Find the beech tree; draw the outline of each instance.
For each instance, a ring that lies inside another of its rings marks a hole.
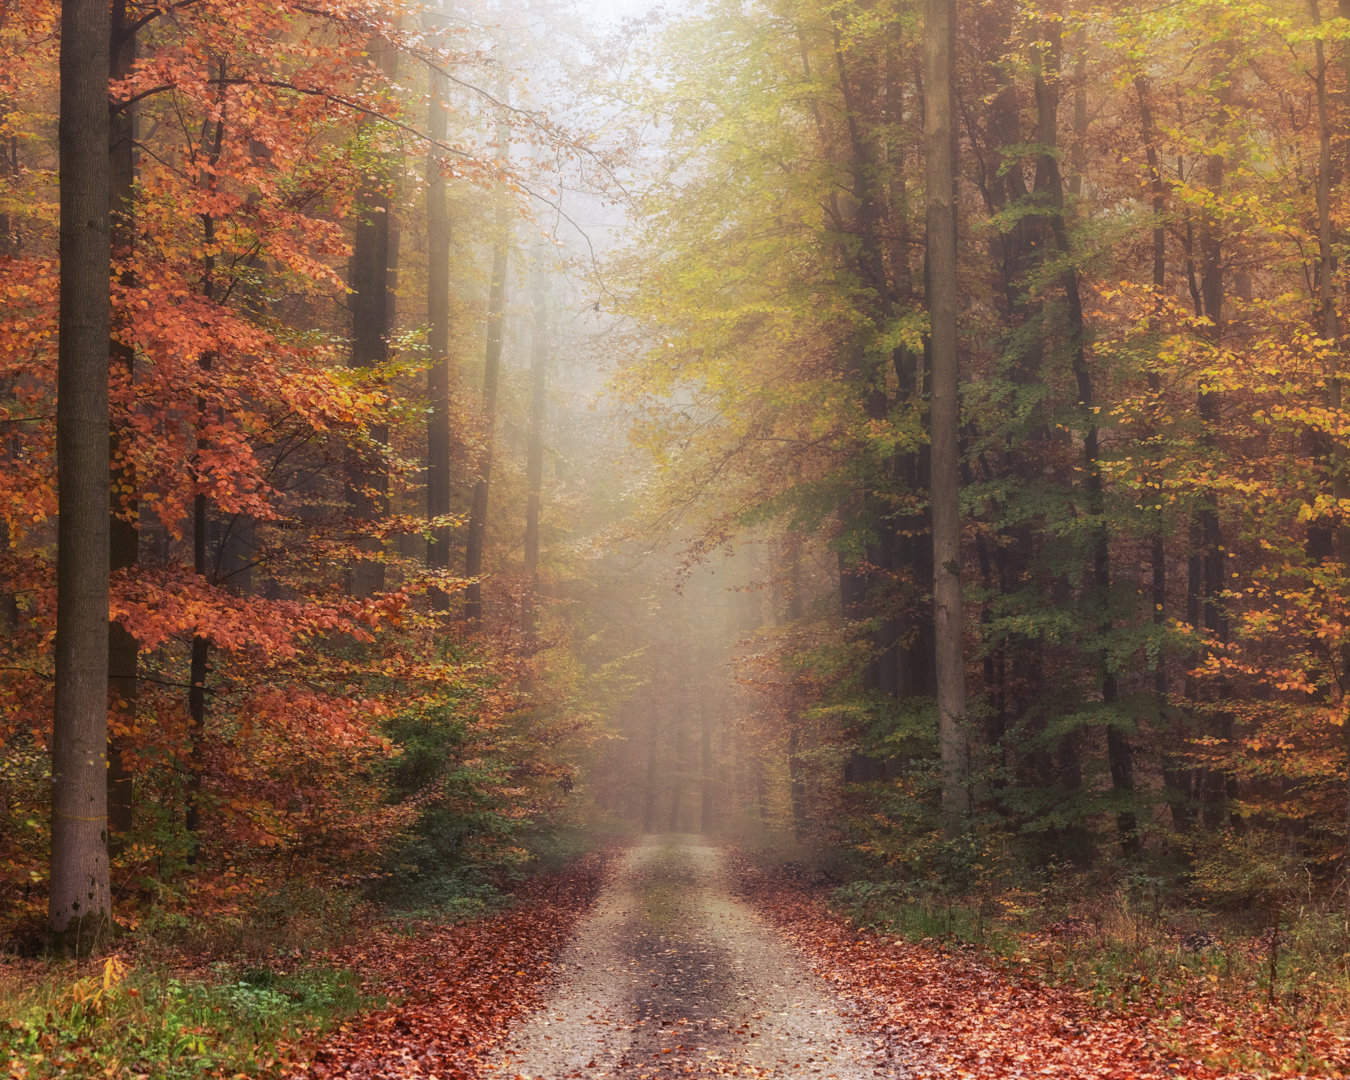
[[[944,831],[950,839],[960,834],[970,810],[968,751],[965,742],[966,703],[963,606],[961,592],[959,425],[957,314],[959,304],[956,265],[955,175],[952,160],[951,62],[956,30],[953,0],[927,0],[925,12],[924,35],[926,194],[927,204],[927,302],[930,324],[932,394],[931,417],[932,469],[931,485],[938,727],[942,766],[942,796]]]
[[[109,206],[109,119],[106,65],[110,10],[104,0],[63,0],[61,11],[60,86],[60,324],[57,369],[57,460],[59,503],[55,693],[52,750],[52,826],[49,918],[53,930],[91,932],[112,915],[107,838],[107,719],[109,559],[108,471],[109,467],[108,343],[111,326]]]

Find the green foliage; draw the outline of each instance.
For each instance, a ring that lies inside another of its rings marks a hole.
[[[177,978],[165,968],[138,968],[123,980],[102,978],[97,970],[81,978],[81,968],[58,964],[33,985],[0,985],[7,1022],[0,1025],[0,1059],[32,1078],[58,1076],[143,1075],[178,1080],[215,1075],[280,1076],[279,1051],[330,1028],[357,1010],[380,1004],[362,993],[355,974],[321,967],[301,967],[290,971],[216,964],[217,980]]]
[[[1289,837],[1258,825],[1239,831],[1231,829],[1219,833],[1199,836],[1195,840],[1194,889],[1206,900],[1228,908],[1255,906],[1267,911],[1301,894],[1310,899],[1313,878],[1302,851]]]

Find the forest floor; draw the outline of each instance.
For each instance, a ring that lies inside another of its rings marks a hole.
[[[493,977],[486,997],[473,988],[471,958],[411,943],[405,954],[422,958],[400,977],[420,1003],[411,1013],[405,1004],[354,1022],[308,1063],[309,1075],[382,1078],[597,1080],[666,1080],[720,1076],[981,1080],[1041,1077],[1125,1080],[1234,1080],[1268,1076],[1350,1077],[1350,1037],[1332,1028],[1289,1023],[1284,1014],[1263,1014],[1216,997],[1185,1005],[1141,1001],[1126,1008],[1100,1008],[1085,991],[1002,966],[996,956],[938,941],[917,944],[860,929],[827,907],[829,885],[801,868],[768,868],[736,850],[677,835],[647,839],[611,857],[602,884],[584,914],[573,898],[568,915],[530,936],[536,962],[499,958],[493,950],[511,944],[505,923],[475,953]]]
[[[270,961],[266,986],[241,980],[238,965],[185,955],[166,968],[131,953],[74,966],[14,961],[0,979],[0,1079],[82,1077],[127,1080],[218,1078],[437,1080],[662,1080],[722,1076],[905,1080],[1006,1080],[1010,1078],[1236,1078],[1290,1076],[1350,1078],[1350,1038],[1343,1025],[1303,1019],[1207,983],[1185,1000],[1151,991],[1123,1005],[1104,1007],[1087,991],[958,940],[919,942],[862,929],[828,906],[833,887],[821,874],[793,865],[770,867],[738,850],[677,834],[599,851],[521,884],[506,910],[461,921],[370,921],[337,944]],[[117,962],[128,972],[109,986],[107,973]],[[315,995],[335,1003],[315,1012]]]

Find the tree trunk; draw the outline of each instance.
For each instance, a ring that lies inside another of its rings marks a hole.
[[[361,214],[355,229],[350,273],[352,321],[352,344],[347,367],[360,370],[377,366],[388,360],[389,302],[387,295],[391,206],[378,178],[360,198]],[[388,442],[389,432],[386,424],[373,424],[368,431],[368,449],[356,452],[348,470],[347,498],[354,528],[388,514],[387,473],[380,462]],[[384,589],[383,542],[372,538],[358,541],[358,548],[372,557],[358,559],[351,568],[349,591],[355,597],[367,597]]]
[[[450,292],[449,269],[451,238],[447,204],[447,183],[441,170],[439,145],[448,139],[447,79],[434,71],[431,77],[428,129],[432,144],[428,152],[426,204],[428,239],[427,297],[429,330],[428,347],[430,361],[427,390],[429,409],[427,432],[427,518],[434,520],[449,515],[451,498],[450,457]],[[429,570],[449,573],[451,529],[446,525],[434,528],[428,540],[427,561]],[[432,610],[442,612],[449,610],[449,595],[443,589],[433,589],[430,596]]]
[[[1169,720],[1168,727],[1172,727],[1170,742],[1163,750],[1162,780],[1170,795],[1172,823],[1179,832],[1187,832],[1194,822],[1192,771],[1173,751],[1173,747],[1184,743],[1185,733],[1171,717],[1173,712],[1168,703],[1169,681],[1166,659],[1160,644],[1154,674],[1154,697],[1160,721]],[[1143,75],[1134,79],[1140,106],[1142,134],[1149,171],[1153,217],[1152,246],[1152,284],[1160,305],[1166,285],[1166,234],[1164,222],[1166,188],[1157,149],[1149,86]],[[1150,547],[1152,622],[1160,639],[1167,615],[1167,571],[1163,513],[1159,508]],[[1146,375],[1150,396],[1151,436],[1159,430],[1164,413],[1161,377],[1155,369]]]
[[[483,448],[474,489],[466,542],[465,576],[471,579],[466,591],[465,618],[474,624],[482,620],[482,588],[480,578],[482,574],[492,467],[502,344],[502,315],[505,299],[510,217],[504,205],[496,214],[492,275],[489,294],[482,407],[483,427]]]
[[[388,360],[394,298],[391,282],[397,271],[396,232],[388,190],[394,170],[387,166],[369,177],[358,203],[360,214],[355,228],[349,278],[351,288],[352,340],[348,368],[365,369],[379,366]],[[365,453],[357,452],[349,464],[346,496],[354,527],[386,517],[389,512],[388,473],[385,461],[389,439],[388,424],[380,423],[370,425]],[[355,597],[366,598],[385,589],[384,542],[373,537],[360,539],[356,546],[369,557],[357,558],[350,571],[349,592]],[[392,82],[396,74],[397,53],[383,41],[371,43],[385,77]]]
[[[1201,500],[1197,521],[1199,545],[1199,595],[1203,627],[1221,648],[1229,641],[1229,620],[1221,595],[1227,584],[1227,552],[1220,521],[1217,494],[1208,491]],[[1225,290],[1221,223],[1211,214],[1204,215],[1200,231],[1201,273],[1199,289],[1204,315],[1210,320],[1209,337],[1217,347],[1222,337]],[[1204,778],[1203,798],[1205,822],[1215,828],[1222,822],[1224,805],[1238,797],[1236,776],[1211,770]],[[1202,430],[1202,445],[1212,445],[1220,421],[1221,393],[1203,390],[1198,393],[1198,414]],[[1206,165],[1206,184],[1216,197],[1221,196],[1225,183],[1226,160],[1222,151],[1209,154]],[[1225,46],[1213,46],[1214,78],[1222,83],[1232,59]],[[1218,92],[1218,125],[1212,137],[1221,141],[1226,130],[1229,90],[1222,87]],[[1221,710],[1217,716],[1214,733],[1225,745],[1232,739],[1233,714]],[[1218,693],[1221,699],[1227,696],[1227,680],[1220,675]],[[1241,823],[1235,816],[1230,819],[1235,826]]]
[[[522,630],[532,642],[537,630],[537,599],[539,587],[540,521],[543,466],[543,430],[546,413],[546,364],[548,352],[548,328],[546,298],[546,280],[541,258],[534,275],[533,288],[534,325],[532,339],[532,388],[526,471],[526,478],[528,490],[524,539],[525,576],[522,601]]]
[[[935,645],[937,674],[938,730],[942,772],[942,812],[944,835],[953,839],[965,829],[971,809],[969,756],[964,728],[966,701],[960,568],[958,341],[957,336],[958,284],[957,280],[951,76],[955,28],[955,0],[925,0],[924,51],[928,287],[928,307],[931,327],[932,383],[931,427]]]
[[[708,835],[712,832],[713,826],[714,794],[714,777],[712,743],[712,726],[711,711],[708,706],[706,691],[702,691],[700,696],[701,742],[701,806],[700,829],[701,834]]]
[[[657,792],[659,749],[658,743],[659,727],[657,708],[654,702],[648,704],[649,713],[648,736],[648,753],[643,824],[643,832],[648,835],[654,832]]]
[[[789,719],[788,745],[787,749],[790,792],[790,804],[793,824],[794,836],[799,840],[804,838],[807,821],[806,790],[804,772],[799,752],[801,735],[800,722],[795,712]]]
[[[107,841],[107,713],[110,538],[108,505],[109,449],[108,349],[110,337],[109,122],[107,67],[110,15],[106,0],[63,0],[60,52],[59,170],[60,174],[60,328],[58,349],[57,468],[59,495],[55,696],[52,755],[52,817],[49,918],[55,932],[92,933],[111,913]]]
[[[1319,229],[1319,270],[1318,279],[1323,337],[1334,345],[1329,354],[1331,367],[1327,387],[1328,406],[1334,417],[1342,408],[1342,387],[1339,375],[1339,324],[1332,284],[1336,268],[1330,212],[1332,169],[1331,129],[1327,87],[1327,67],[1323,42],[1319,37],[1315,42],[1317,104],[1319,128],[1319,159],[1317,197]],[[1334,495],[1339,500],[1350,498],[1350,478],[1346,474],[1346,456],[1344,446],[1339,440],[1333,440],[1331,451]],[[1350,571],[1350,528],[1341,522],[1336,529],[1336,557],[1343,570]],[[1345,744],[1347,767],[1345,864],[1350,867],[1350,725],[1346,725]],[[1308,0],[1314,25],[1322,25],[1318,0]],[[1340,659],[1343,672],[1350,669],[1350,649],[1342,646]],[[1350,911],[1350,884],[1347,884],[1346,905]],[[1346,72],[1350,75],[1350,59]]]
[[[200,849],[201,819],[201,788],[203,777],[203,746],[205,734],[206,692],[205,686],[210,648],[210,638],[199,631],[193,637],[190,656],[189,687],[190,753],[185,827],[194,840],[188,861],[195,862]],[[193,502],[193,539],[194,571],[203,582],[211,577],[208,550],[208,500],[204,491],[198,489]],[[214,279],[216,234],[214,218],[209,214],[202,214],[203,238],[203,292],[207,302],[215,302],[217,298]],[[208,166],[204,172],[209,187],[214,189],[217,166],[222,154],[226,113],[225,72],[222,67],[219,77],[222,84],[217,103],[218,113],[212,146],[206,155]],[[200,462],[210,444],[205,434],[209,425],[208,400],[200,394],[196,402],[198,431],[197,444],[196,481],[199,487],[206,481]],[[204,376],[211,371],[213,354],[207,351],[198,358],[198,365]]]
[[[137,104],[125,103],[110,114],[109,170],[111,247],[114,259],[128,260],[134,251]],[[139,555],[139,530],[136,524],[138,483],[134,468],[122,454],[117,422],[110,426],[110,451],[113,467],[110,501],[110,571],[128,570],[136,565]],[[114,620],[109,626],[109,697],[119,725],[130,730],[136,722],[138,691],[138,642],[124,626]],[[125,740],[115,732],[109,738],[107,784],[110,852],[117,854],[123,845],[121,839],[133,826],[134,780],[121,759]],[[112,8],[109,48],[109,76],[116,81],[129,75],[136,59],[137,34],[129,22],[126,0],[116,0]],[[114,336],[110,346],[114,373],[131,382],[135,374],[135,349]],[[124,287],[134,286],[134,274],[124,269],[119,280]]]
[[[1091,373],[1086,358],[1086,328],[1076,267],[1070,263],[1060,276],[1068,307],[1068,323],[1079,408],[1084,418],[1084,465],[1088,513],[1092,519],[1091,530],[1094,590],[1098,633],[1107,639],[1113,629],[1110,608],[1110,551],[1099,457],[1099,433],[1095,418]],[[1048,184],[1051,229],[1059,255],[1067,259],[1072,254],[1064,213],[1064,187],[1057,157],[1053,151],[1057,140],[1058,70],[1052,70],[1047,80],[1043,64],[1058,68],[1053,48],[1036,66],[1034,81],[1038,113],[1039,143],[1046,148],[1038,171],[1043,171]],[[1107,756],[1113,791],[1127,806],[1116,814],[1121,846],[1127,855],[1138,850],[1137,819],[1133,809],[1133,752],[1124,726],[1109,719],[1106,728]],[[1117,705],[1118,687],[1107,648],[1098,657],[1102,704],[1109,717]]]

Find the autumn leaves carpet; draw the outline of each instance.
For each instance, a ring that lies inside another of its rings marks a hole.
[[[839,994],[864,1007],[878,1066],[918,1080],[1002,1080],[1017,1077],[1081,1078],[1088,1080],[1189,1077],[1199,1080],[1272,1075],[1271,1062],[1284,1062],[1279,1074],[1350,1078],[1350,1039],[1325,1027],[1305,1029],[1215,997],[1178,1002],[1149,1001],[1128,1012],[1099,1011],[1085,994],[991,967],[967,951],[913,945],[887,936],[859,932],[826,908],[823,894],[790,877],[737,861],[741,895],[803,952],[814,970]],[[500,1076],[489,1053],[516,1023],[546,999],[556,958],[605,882],[606,859],[594,854],[564,873],[533,882],[519,905],[502,914],[467,924],[432,928],[413,938],[377,937],[344,959],[379,976],[380,990],[401,1003],[353,1021],[293,1069],[291,1077],[465,1080]]]

